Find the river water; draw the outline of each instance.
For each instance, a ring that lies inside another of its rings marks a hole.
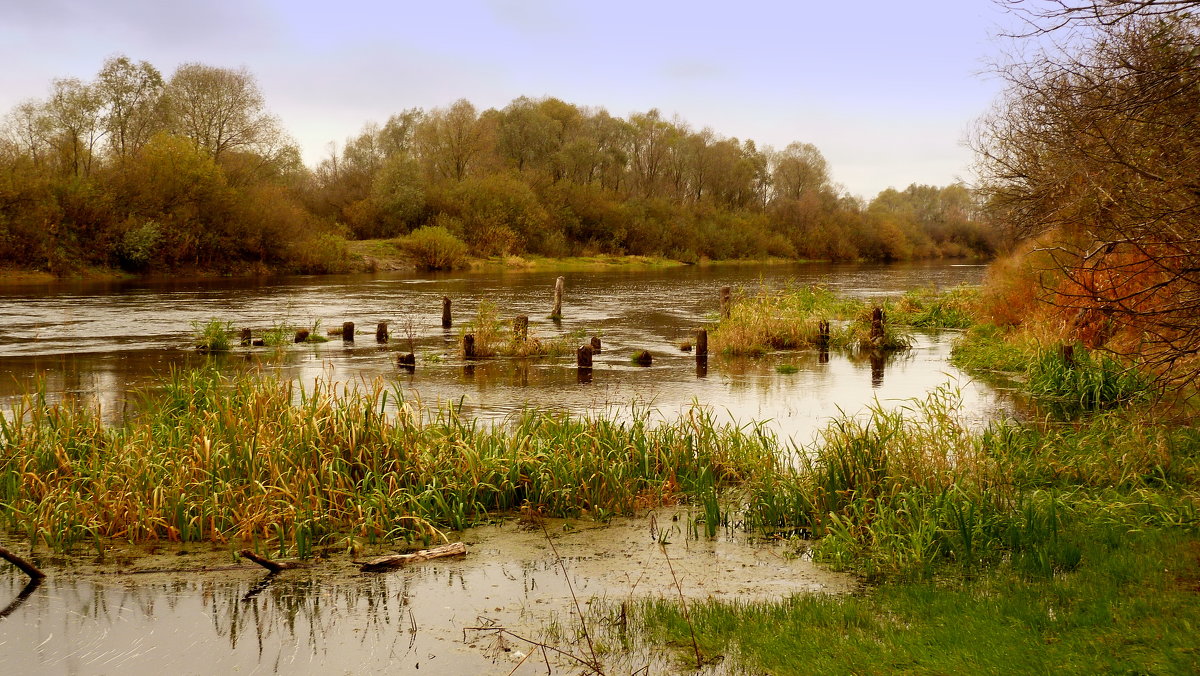
[[[226,371],[264,370],[309,383],[319,378],[351,383],[379,378],[428,404],[452,403],[477,418],[496,422],[528,405],[623,416],[635,405],[652,407],[666,418],[696,403],[731,421],[764,421],[783,437],[805,444],[834,414],[860,412],[874,401],[890,407],[948,382],[961,393],[965,418],[980,423],[1006,411],[1005,396],[967,378],[948,363],[953,332],[917,333],[915,348],[884,360],[813,352],[780,353],[753,360],[710,357],[704,370],[677,346],[718,310],[718,288],[823,284],[845,295],[869,298],[898,295],[908,288],[980,283],[983,266],[936,263],[895,265],[818,264],[567,272],[562,322],[548,320],[556,274],[524,271],[444,274],[59,283],[0,289],[0,411],[36,386],[51,400],[76,399],[117,421],[132,404],[132,395],[173,369],[212,362]],[[581,651],[573,593],[609,644],[624,640],[613,618],[620,602],[652,595],[754,599],[803,592],[839,593],[854,588],[854,580],[825,572],[797,554],[797,543],[761,542],[730,530],[712,541],[694,537],[687,508],[673,513],[644,514],[599,528],[588,522],[552,525],[558,556],[547,546],[547,534],[504,525],[473,529],[463,535],[472,553],[461,561],[438,561],[391,574],[362,575],[337,553],[310,569],[266,578],[261,571],[113,574],[114,568],[191,569],[232,562],[231,547],[203,547],[128,557],[107,550],[103,561],[39,559],[53,573],[46,583],[22,596],[22,577],[0,564],[0,674],[315,673],[511,673],[530,646],[479,627],[503,627]],[[604,343],[589,379],[581,380],[570,357],[465,362],[456,355],[461,329],[484,299],[494,303],[501,318],[528,315],[533,336],[598,335]],[[355,321],[358,340],[272,348],[236,348],[229,355],[208,358],[192,349],[193,325],[213,318],[260,332],[276,325],[325,328]],[[624,664],[610,657],[608,673],[661,672],[672,667],[660,651],[640,650]],[[452,298],[456,326],[446,331],[440,323],[443,295]],[[628,356],[644,348],[655,356],[653,367],[634,367]],[[400,370],[395,357],[412,349],[418,357],[415,371]],[[383,346],[374,341],[374,326],[389,321],[392,340]],[[516,673],[546,673],[540,655],[522,664]],[[561,657],[554,673],[578,673]],[[777,373],[780,363],[797,366],[795,373]],[[675,575],[668,575],[667,555],[675,562]]]

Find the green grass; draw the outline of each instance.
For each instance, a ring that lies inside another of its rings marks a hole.
[[[211,353],[228,352],[232,344],[231,336],[233,329],[232,324],[216,318],[212,318],[205,322],[192,322],[193,340],[198,350]]]
[[[979,674],[1042,673],[1086,674],[1107,673],[1182,674],[1200,671],[1200,655],[1193,636],[1200,627],[1200,605],[1195,598],[1200,577],[1200,541],[1186,535],[1154,533],[1090,542],[1082,554],[1092,564],[1053,577],[1032,579],[1003,567],[980,578],[889,584],[850,597],[800,596],[774,603],[755,604],[699,603],[688,608],[703,655],[721,655],[752,672],[779,675],[825,673]],[[661,601],[644,604],[638,611],[647,628],[647,640],[674,645],[682,662],[691,658],[691,634],[676,603]]]
[[[524,341],[515,334],[512,320],[501,320],[496,304],[489,301],[481,301],[477,308],[476,316],[460,329],[459,352],[463,354],[462,337],[469,333],[474,336],[475,358],[506,357],[529,357],[560,356],[573,354],[586,335],[585,329],[550,338],[536,336],[531,326]]]

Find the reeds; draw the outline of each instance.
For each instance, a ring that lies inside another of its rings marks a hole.
[[[0,425],[0,523],[60,550],[103,537],[142,541],[260,541],[302,556],[345,535],[376,543],[400,538],[431,541],[445,528],[459,529],[525,505],[552,516],[592,515],[598,518],[676,500],[681,490],[723,490],[776,460],[774,438],[719,423],[702,411],[652,426],[649,411],[638,411],[625,423],[601,416],[583,418],[530,409],[503,425],[487,426],[462,418],[453,407],[428,409],[375,382],[359,388],[321,382],[309,390],[273,377],[223,377],[211,370],[175,373],[159,391],[146,393],[142,413],[120,425],[105,428],[97,412],[71,404],[51,405],[35,393],[26,397]]]

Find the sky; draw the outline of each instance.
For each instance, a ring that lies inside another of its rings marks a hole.
[[[828,161],[833,179],[849,192],[869,199],[883,189],[971,180],[972,153],[964,142],[974,120],[986,112],[1003,87],[987,66],[1005,49],[995,36],[1010,19],[990,0],[724,1],[422,0],[365,1],[353,0],[0,0],[0,115],[24,100],[45,98],[55,77],[94,78],[106,58],[119,54],[152,63],[167,77],[183,62],[247,69],[255,76],[269,107],[299,144],[310,167],[364,127],[407,108],[438,109],[464,97],[480,110],[503,107],[519,96],[556,98],[623,117],[655,108],[700,129],[780,149],[795,141],[816,144]]]

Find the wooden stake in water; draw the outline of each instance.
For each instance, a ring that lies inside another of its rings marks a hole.
[[[885,316],[882,308],[877,307],[872,310],[872,319],[870,333],[870,339],[873,344],[878,346],[883,342],[885,333],[884,326]]]
[[[355,332],[354,322],[344,322],[342,329],[342,338],[344,342],[354,342],[354,330]]]
[[[472,334],[466,334],[463,338],[463,354],[465,359],[471,360],[476,358],[475,349],[475,336]]]
[[[310,334],[311,333],[307,330],[302,329],[297,331],[294,337],[294,343],[302,343],[306,342]]]
[[[730,316],[731,306],[732,291],[730,286],[725,286],[720,288],[720,314],[721,318],[727,318]]]
[[[387,343],[389,340],[388,322],[382,322],[377,324],[376,335],[376,341],[379,343]]]
[[[708,351],[708,334],[706,329],[702,328],[696,330],[695,349],[695,354],[698,359],[707,357]]]
[[[451,299],[444,295],[443,300],[442,315],[441,324],[443,328],[449,328],[452,326],[451,307]]]
[[[590,340],[590,345],[592,349],[593,355],[602,352],[602,346],[601,339],[593,335]]]
[[[562,303],[565,285],[565,277],[559,276],[556,281],[555,287],[554,302],[553,310],[550,316],[553,319],[562,319]]]
[[[250,346],[252,343],[252,330],[249,328],[241,328],[240,344],[243,346]]]
[[[593,351],[590,345],[583,345],[578,348],[577,353],[577,366],[580,368],[591,368],[593,364]]]

